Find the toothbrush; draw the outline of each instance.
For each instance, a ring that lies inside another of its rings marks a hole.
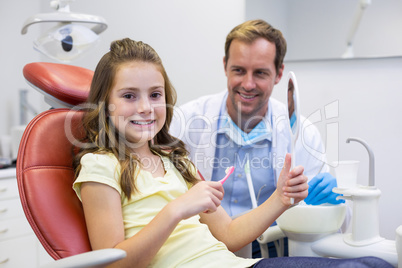
[[[225,171],[226,174],[224,178],[219,181],[222,185],[223,185],[223,184],[233,172],[234,170],[234,166],[230,166],[232,167],[227,168]]]
[[[222,186],[224,183],[229,177],[233,172],[234,170],[234,166],[230,166],[232,167],[227,168],[225,171],[226,174],[224,178],[218,181],[221,183]],[[204,212],[204,213],[208,213],[208,210],[207,210],[205,211]]]

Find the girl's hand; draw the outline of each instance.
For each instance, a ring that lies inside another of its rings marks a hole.
[[[291,155],[287,153],[285,160],[284,166],[279,177],[277,185],[277,190],[279,194],[281,200],[284,205],[289,206],[291,205],[290,198],[294,198],[296,204],[301,201],[308,196],[308,184],[307,182],[308,178],[303,174],[304,170],[303,166],[298,166],[291,170],[290,171],[291,161]]]
[[[208,213],[215,212],[220,205],[224,195],[223,185],[219,182],[211,181],[201,181],[192,187],[189,191],[178,198],[171,202],[171,205],[174,205],[177,212],[180,213],[182,219],[186,219],[190,217],[198,214],[202,212],[206,212]]]

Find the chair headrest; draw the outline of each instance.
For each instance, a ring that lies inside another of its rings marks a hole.
[[[23,70],[23,74],[26,80],[38,90],[50,95],[59,100],[72,106],[75,106],[85,102],[88,96],[92,79],[94,72],[91,70],[76,66],[55,63],[41,62],[33,62],[35,63],[30,63],[24,66]]]

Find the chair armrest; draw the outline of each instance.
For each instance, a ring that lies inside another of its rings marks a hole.
[[[286,236],[279,227],[279,226],[275,225],[277,226],[272,226],[267,229],[257,240],[260,244],[265,244],[269,242],[272,242],[279,239],[286,237]]]
[[[124,250],[116,249],[100,249],[102,250],[97,250],[84,253],[69,257],[64,258],[50,263],[40,267],[41,268],[100,268],[105,267],[110,264],[126,257],[126,253]]]

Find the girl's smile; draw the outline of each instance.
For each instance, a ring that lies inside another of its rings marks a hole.
[[[132,124],[136,125],[145,126],[149,126],[154,124],[155,122],[155,120],[151,120],[149,121],[131,121]]]

